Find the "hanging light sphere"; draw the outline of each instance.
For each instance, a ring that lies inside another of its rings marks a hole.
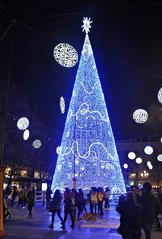
[[[28,140],[30,134],[28,129],[26,129],[23,134],[23,138],[24,140]]]
[[[123,165],[124,169],[127,169],[128,168],[128,164],[126,163],[124,164]]]
[[[60,97],[60,109],[62,114],[66,113],[65,112],[65,101],[63,97]]]
[[[148,155],[151,155],[153,152],[153,148],[151,146],[147,146],[144,148],[144,152]]]
[[[160,162],[162,162],[162,154],[160,154],[157,156],[157,160]]]
[[[33,141],[33,147],[37,149],[41,147],[41,141],[37,139]]]
[[[142,158],[138,157],[137,159],[136,157],[136,162],[137,164],[141,164],[142,162]]]
[[[56,61],[61,65],[65,67],[69,67],[68,68],[75,66],[76,62],[77,64],[78,59],[78,55],[77,51],[73,48],[74,47],[66,43],[59,43],[54,49],[53,54]]]
[[[147,111],[146,111],[143,109],[139,109],[135,110],[133,114],[133,118],[135,122],[141,124],[145,123],[148,119],[148,115]]]
[[[158,100],[162,105],[162,88],[160,88],[159,92],[158,90],[158,95],[157,96]]]
[[[132,160],[134,160],[136,158],[136,154],[133,152],[129,152],[128,154],[128,158]]]
[[[29,126],[29,122],[28,118],[24,117],[21,117],[17,122],[17,126],[19,130],[24,130],[28,128]]]
[[[160,141],[162,144],[162,138],[161,136]]]

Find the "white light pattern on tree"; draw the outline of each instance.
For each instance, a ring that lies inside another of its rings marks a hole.
[[[111,190],[112,193],[121,193],[125,192],[125,186],[117,152],[114,138],[109,118],[103,93],[94,58],[88,35],[87,33],[86,35],[75,82],[67,116],[64,130],[57,160],[57,161],[51,189],[54,191],[57,187],[62,190],[67,186],[72,189],[72,180],[75,175],[77,188],[88,189],[92,187],[104,187],[108,186]]]
[[[143,109],[137,109],[133,114],[133,118],[136,123],[140,123],[141,124],[145,123],[148,119],[148,113]]]
[[[60,109],[62,114],[66,113],[65,112],[65,101],[63,97],[60,97]]]
[[[66,43],[59,43],[54,49],[53,54],[56,61],[61,65],[65,67],[71,67],[75,66],[76,62],[77,64],[78,59],[78,55],[76,50],[70,45]]]

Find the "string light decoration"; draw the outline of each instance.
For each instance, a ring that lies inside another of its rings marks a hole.
[[[145,123],[148,119],[148,115],[147,111],[146,111],[143,109],[139,109],[135,110],[133,114],[133,118],[135,122],[141,124]]]
[[[28,129],[26,129],[23,134],[23,138],[24,140],[28,140],[30,133]]]
[[[24,117],[21,117],[17,122],[17,128],[20,130],[24,130],[28,128],[29,126],[29,122],[28,118]]]
[[[65,101],[63,97],[61,95],[60,100],[60,109],[62,114],[66,113],[65,112]]]
[[[69,67],[68,68],[75,66],[78,61],[78,54],[76,50],[75,51],[74,47],[66,43],[60,43],[56,46],[55,47],[53,53],[53,55],[56,61],[61,65],[65,67]]]
[[[91,46],[88,34],[86,34],[82,52],[72,94],[61,142],[59,153],[57,158],[57,162],[53,178],[51,189],[54,191],[58,188],[63,190],[67,187],[72,188],[73,183],[72,179],[76,179],[76,189],[82,188],[84,190],[89,189],[92,187],[109,187],[112,193],[122,193],[126,192],[125,186],[114,138],[109,117],[108,114],[104,97]]]
[[[136,158],[136,154],[134,152],[130,152],[128,153],[128,157],[130,160],[134,160]]]
[[[41,147],[41,145],[42,145],[40,140],[38,139],[37,139],[33,141],[33,147],[37,149]]]
[[[147,146],[144,148],[144,152],[148,155],[151,155],[153,152],[153,148],[151,146]]]
[[[159,92],[158,90],[158,95],[157,96],[158,100],[162,105],[162,88],[160,88]]]

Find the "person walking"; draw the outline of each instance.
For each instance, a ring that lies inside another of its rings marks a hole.
[[[97,196],[98,202],[98,211],[99,215],[102,215],[100,216],[104,215],[103,211],[103,207],[104,193],[102,188],[100,188],[99,187]]]
[[[32,211],[34,204],[35,195],[33,190],[30,186],[30,188],[27,195],[27,202],[29,214],[29,217],[32,217]]]
[[[106,189],[104,193],[104,199],[105,203],[104,207],[105,209],[109,209],[110,205],[109,203],[110,195],[110,190],[107,186]]]
[[[74,227],[74,215],[75,203],[72,197],[72,191],[71,193],[70,189],[66,188],[66,190],[64,194],[64,219],[62,225],[63,230],[65,228],[65,224],[67,219],[68,214],[70,215],[71,221],[72,222],[71,227]]]
[[[143,188],[142,195],[139,200],[139,202],[141,205],[143,209],[142,210],[142,227],[145,233],[145,235],[146,239],[151,239],[151,235],[153,226],[154,224],[157,211],[157,208],[160,208],[160,204],[157,198],[153,193],[152,190],[152,186],[150,182],[146,182],[143,184]]]
[[[82,190],[83,189],[79,189],[79,191],[76,197],[76,205],[78,210],[77,219],[78,221],[81,220],[80,215],[83,210],[84,204],[84,194]]]
[[[98,200],[97,202],[97,193],[96,188],[92,188],[91,192],[90,193],[90,198],[89,196],[90,200],[90,213],[93,213],[93,208],[95,213],[96,213],[96,212]]]
[[[51,202],[49,204],[49,209],[52,214],[51,220],[51,224],[48,226],[51,228],[55,227],[54,226],[54,219],[56,212],[57,214],[60,219],[62,224],[63,224],[63,220],[61,216],[61,207],[62,197],[59,189],[58,188],[55,192]]]
[[[116,211],[121,215],[120,218],[120,225],[117,231],[118,231],[119,234],[121,234],[123,239],[140,239],[141,237],[141,229],[140,231],[141,225],[141,215],[142,209],[141,205],[137,204],[136,205],[136,201],[134,197],[134,193],[132,192],[128,192],[126,198],[121,198],[117,207],[116,206]]]

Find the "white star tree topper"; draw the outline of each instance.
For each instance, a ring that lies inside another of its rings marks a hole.
[[[89,30],[91,27],[91,25],[90,25],[93,21],[92,22],[90,17],[88,20],[88,17],[84,17],[83,19],[83,23],[82,27],[83,29],[83,33],[85,31],[87,35],[89,31],[90,33],[90,30]]]

